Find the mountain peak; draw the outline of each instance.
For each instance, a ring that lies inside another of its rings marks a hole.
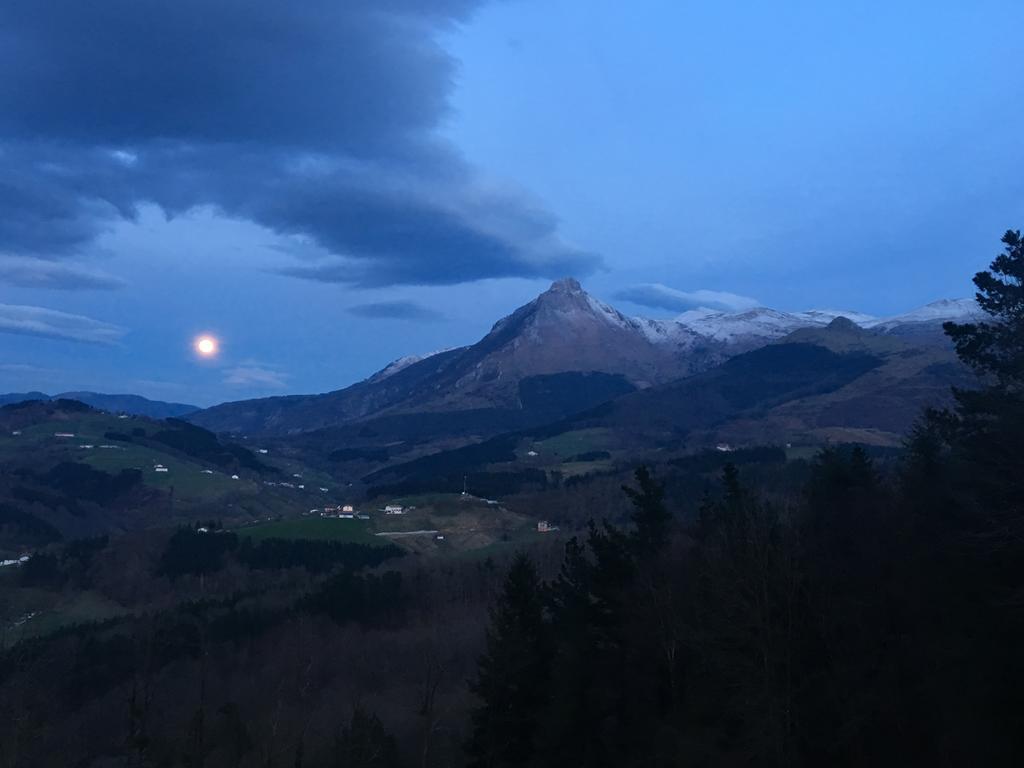
[[[844,316],[837,316],[826,326],[829,330],[836,331],[859,333],[863,333],[864,329],[852,320]]]
[[[547,293],[579,294],[584,292],[581,285],[575,278],[570,277],[566,277],[553,282]]]

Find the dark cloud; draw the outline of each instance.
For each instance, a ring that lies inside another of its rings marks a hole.
[[[343,149],[348,153],[375,155],[392,149],[434,124],[446,107],[446,85],[453,73],[453,63],[431,36],[438,27],[465,18],[478,2],[402,3],[377,0],[305,0],[301,3],[273,0],[106,0],[97,3],[57,0],[43,7],[34,0],[6,0],[0,14],[4,34],[0,46],[0,68],[19,77],[5,77],[0,85],[0,132],[16,138],[41,137],[78,141],[90,145],[133,145],[166,138],[196,143],[235,141],[325,149]]]
[[[753,298],[726,292],[708,290],[682,291],[657,283],[649,283],[631,286],[617,291],[614,298],[647,307],[680,312],[701,308],[727,312],[740,312],[759,306],[759,302]]]
[[[92,271],[65,263],[34,258],[8,257],[0,257],[0,282],[28,288],[43,288],[67,290],[112,289],[124,287],[124,282],[118,278],[99,272]]]
[[[483,186],[458,153],[435,133],[446,114],[456,64],[435,40],[439,32],[468,18],[484,0],[310,0],[302,3],[268,0],[111,0],[104,2],[9,0],[0,7],[0,71],[18,74],[0,79],[0,156],[5,172],[0,184],[0,252],[51,257],[77,253],[120,217],[132,217],[139,203],[155,202],[172,215],[211,204],[228,215],[252,220],[282,235],[301,235],[321,248],[323,260],[284,267],[285,273],[304,278],[361,285],[448,284],[489,277],[531,277],[590,272],[600,259],[560,240],[557,219],[519,192]]]
[[[351,307],[347,311],[356,316],[375,319],[391,319],[429,321],[437,321],[443,319],[443,315],[436,311],[411,301],[387,301],[359,305]]]

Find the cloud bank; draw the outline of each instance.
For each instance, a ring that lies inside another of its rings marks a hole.
[[[561,239],[558,219],[522,191],[488,185],[437,132],[446,117],[456,64],[437,42],[437,35],[468,18],[485,0],[310,0],[300,3],[265,0],[108,0],[104,2],[8,0],[0,10],[0,71],[19,73],[0,80],[0,159],[6,172],[0,182],[0,253],[50,258],[80,254],[115,221],[136,216],[139,204],[153,202],[173,216],[202,205],[315,244],[323,258],[281,267],[283,273],[300,278],[357,285],[450,284],[492,277],[545,277],[593,271],[601,259]]]
[[[677,290],[659,283],[648,283],[631,286],[620,290],[614,295],[616,299],[627,301],[642,306],[658,309],[682,312],[694,309],[703,308],[726,312],[741,312],[760,306],[759,302],[753,298],[731,293],[703,289],[690,292]]]

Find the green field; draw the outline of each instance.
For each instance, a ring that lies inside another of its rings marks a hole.
[[[820,446],[793,446],[785,449],[787,461],[802,460],[812,460],[821,450]]]
[[[63,596],[46,590],[20,587],[0,588],[0,622],[5,625],[0,633],[0,647],[23,639],[45,635],[65,626],[104,620],[123,615],[128,612],[124,607],[96,592],[85,591]]]
[[[618,446],[614,435],[610,430],[602,428],[590,428],[566,432],[535,443],[531,449],[536,451],[540,460],[556,458],[560,460],[581,454],[598,450],[612,450]],[[528,446],[525,450],[531,450]]]
[[[421,513],[443,517],[449,517],[471,511],[486,513],[491,507],[485,500],[472,495],[464,496],[460,493],[432,493],[398,497],[380,500],[374,507],[380,508],[388,504],[398,503],[406,508],[406,514],[402,516],[383,516],[378,513],[378,524],[396,524],[400,527],[404,525],[404,521]]]
[[[106,413],[88,412],[46,420],[23,429],[21,435],[0,435],[0,455],[31,452],[51,462],[76,461],[87,463],[96,469],[112,473],[125,469],[140,469],[145,485],[166,491],[173,487],[177,496],[183,500],[212,501],[230,494],[255,494],[260,490],[256,482],[244,479],[234,482],[228,474],[219,471],[204,475],[205,465],[154,447],[136,443],[115,441],[105,438],[105,433],[113,431],[130,431],[133,426],[143,425],[151,431],[160,425],[141,419],[122,419]],[[160,463],[170,471],[157,474],[154,467]],[[54,437],[56,432],[72,433],[75,437],[63,438]],[[101,444],[115,447],[100,448]]]
[[[0,463],[31,454],[42,472],[61,461],[82,462],[102,471],[114,474],[126,469],[139,469],[144,485],[165,493],[173,491],[177,501],[206,508],[217,505],[254,514],[294,513],[318,505],[325,498],[318,488],[333,486],[325,477],[292,461],[271,460],[266,456],[259,456],[262,461],[281,470],[281,475],[272,479],[278,482],[284,480],[306,485],[305,489],[266,486],[252,471],[243,471],[239,480],[232,480],[230,471],[152,442],[114,440],[104,436],[111,432],[129,433],[139,426],[149,434],[164,428],[163,423],[136,417],[123,418],[103,412],[68,413],[61,412],[20,429],[16,436],[6,429],[0,435]],[[58,433],[72,433],[74,437],[62,438],[54,436]],[[155,472],[157,464],[166,468],[168,472]],[[302,479],[292,477],[293,473],[302,473]]]
[[[258,541],[272,538],[340,541],[385,546],[388,542],[383,538],[374,536],[368,529],[367,522],[363,520],[313,517],[309,518],[275,521],[246,527],[236,530],[238,534]]]
[[[205,474],[202,470],[206,468],[201,464],[185,460],[142,446],[125,444],[123,449],[104,449],[82,450],[79,458],[97,469],[112,473],[125,469],[135,468],[142,471],[144,484],[163,490],[173,489],[180,499],[211,500],[233,492],[252,494],[258,491],[258,485],[250,480],[232,480],[230,475],[215,469],[212,474]],[[157,473],[154,468],[156,464],[161,464],[169,470],[165,473]]]

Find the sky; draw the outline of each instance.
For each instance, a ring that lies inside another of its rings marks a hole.
[[[760,305],[789,310],[828,307],[885,315],[972,293],[970,277],[995,256],[1003,230],[1024,226],[1024,79],[1008,32],[1024,24],[1024,5],[1009,1],[717,2],[566,0],[101,0],[0,0],[0,189],[0,391],[91,389],[206,405],[227,400],[338,389],[401,357],[474,342],[502,317],[562,276],[577,276],[590,292],[631,314],[665,317],[698,306],[737,311]],[[200,359],[191,344],[203,332],[221,341],[216,359]]]

